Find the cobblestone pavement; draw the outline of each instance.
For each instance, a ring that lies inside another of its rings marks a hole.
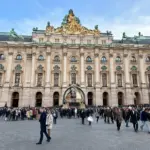
[[[0,150],[101,150],[150,150],[150,135],[146,132],[139,131],[138,134],[134,132],[131,123],[129,128],[125,128],[123,123],[120,133],[117,131],[115,124],[104,124],[102,119],[98,124],[94,122],[91,126],[85,125],[81,125],[81,121],[78,119],[58,119],[58,124],[53,126],[52,135],[52,139],[50,143],[47,143],[45,137],[42,145],[38,145],[34,144],[39,140],[39,121],[26,121],[8,122],[0,121]]]

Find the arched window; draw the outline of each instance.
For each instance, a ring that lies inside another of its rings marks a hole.
[[[22,60],[22,56],[19,54],[16,56],[16,60]]]
[[[70,61],[73,62],[77,62],[77,60],[75,56],[72,56]]]
[[[121,62],[121,60],[120,56],[117,56],[116,58],[116,62]]]
[[[86,59],[86,62],[92,62],[92,60],[90,56],[89,55]]]
[[[101,59],[102,64],[103,63],[107,62],[107,60],[105,56],[104,55]]]
[[[132,62],[136,62],[136,60],[135,56],[132,56],[131,61]]]
[[[42,61],[43,60],[44,60],[43,54],[42,56],[41,54],[38,58],[38,60]]]
[[[92,87],[92,73],[88,73],[87,76],[88,87]]]
[[[71,76],[71,82],[72,84],[76,84],[76,73],[72,73]]]
[[[146,61],[146,62],[150,62],[150,56],[147,56]]]
[[[54,57],[54,62],[60,62],[60,57],[58,55]]]
[[[4,54],[0,54],[0,60],[4,60]]]
[[[59,73],[54,73],[54,86],[57,87],[59,86]]]

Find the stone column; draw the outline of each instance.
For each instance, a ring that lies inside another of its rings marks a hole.
[[[50,57],[51,53],[50,50],[51,52],[51,48],[49,47],[47,47],[47,51],[46,55],[47,53],[47,58],[46,63],[47,61],[46,67],[47,65],[46,70],[46,87],[50,87],[51,71],[51,55]]]
[[[85,72],[84,67],[85,69],[84,64],[84,48],[81,48],[80,51],[80,58],[81,66],[80,64],[81,69],[80,67],[81,75],[81,86],[84,87],[85,85]]]
[[[65,48],[63,48],[63,87],[67,87],[67,49]]]
[[[6,77],[5,86],[7,87],[8,85],[8,88],[10,84],[10,80],[12,73],[12,64],[13,56],[13,52],[9,52],[8,55],[8,60],[7,65],[8,63],[7,68]]]
[[[110,83],[111,87],[115,87],[115,80],[114,67],[114,60],[113,55],[114,54],[110,53]]]
[[[100,69],[99,71],[100,66],[98,65],[100,65],[99,60],[99,54],[95,54],[95,85],[100,87],[100,74],[99,76]]]
[[[125,81],[126,87],[129,87],[130,86],[130,82],[129,71],[129,65],[128,54],[124,54],[124,58],[125,70]]]
[[[33,87],[35,83],[35,69],[36,57],[36,53],[33,53],[32,56],[32,69],[31,82],[31,86]]]
[[[145,75],[144,64],[143,55],[141,55],[143,54],[139,55],[140,64],[140,68],[141,82],[141,87],[146,87],[146,82]]]

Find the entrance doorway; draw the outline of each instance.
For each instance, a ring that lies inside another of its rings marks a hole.
[[[134,105],[139,105],[140,103],[140,96],[139,92],[135,92],[134,96],[135,95],[134,101]]]
[[[105,92],[103,94],[103,106],[108,106],[108,94],[109,93]]]
[[[59,93],[57,92],[56,91],[53,95],[53,106],[59,106]]]
[[[123,93],[122,92],[118,92],[118,104],[119,106],[123,105]]]
[[[36,95],[36,107],[41,107],[42,105],[42,93],[41,92],[37,92]]]
[[[12,92],[12,107],[18,107],[19,105],[19,93],[18,92],[14,92],[13,94]]]
[[[88,92],[88,105],[91,106],[93,105],[93,93],[92,92]]]

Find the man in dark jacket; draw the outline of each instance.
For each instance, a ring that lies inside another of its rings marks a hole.
[[[46,112],[44,108],[41,108],[40,110],[41,114],[40,119],[39,119],[41,131],[40,132],[40,139],[38,143],[35,144],[42,144],[43,138],[43,132],[47,138],[47,142],[50,142],[50,138],[48,134],[47,135],[46,126]]]
[[[140,118],[138,113],[135,109],[134,107],[133,110],[131,112],[131,122],[133,123],[133,127],[136,133],[138,130],[138,124],[139,118]]]

